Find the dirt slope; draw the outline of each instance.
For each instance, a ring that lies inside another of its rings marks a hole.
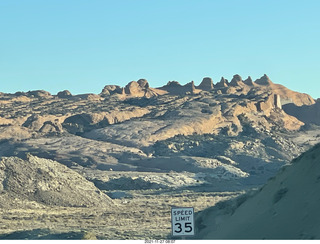
[[[82,176],[63,165],[51,160],[36,157],[29,154],[25,160],[15,157],[4,157],[0,162],[0,190],[1,194],[0,199],[0,206],[5,208],[12,199],[18,199],[22,201],[33,201],[42,204],[56,206],[84,207],[85,206],[103,206],[112,205],[112,200],[96,188],[93,183],[88,181]],[[14,206],[9,206],[10,208],[14,208]]]
[[[232,204],[226,203],[207,209],[197,216],[197,220],[198,232],[197,239],[319,239],[320,237],[320,174],[320,144],[317,145],[293,161],[291,165],[283,169],[276,177],[272,179],[258,192],[251,197],[242,196],[242,200],[237,199],[239,207],[235,209],[231,207]],[[245,198],[248,198],[245,202],[241,204]]]

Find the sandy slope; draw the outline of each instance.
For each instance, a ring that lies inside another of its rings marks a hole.
[[[220,211],[216,207],[210,208],[198,215],[197,220],[199,229],[197,238],[202,239],[319,239],[320,237],[320,165],[320,144],[317,145],[293,161],[292,165],[285,167],[276,177],[272,179],[258,192],[253,197],[249,198],[236,209],[226,210],[229,204],[225,204],[224,209],[220,204]],[[228,214],[221,214],[223,211]]]

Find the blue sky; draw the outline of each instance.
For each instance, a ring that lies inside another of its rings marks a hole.
[[[293,90],[307,93],[316,98],[320,97],[319,81],[320,63],[320,20],[319,15],[320,1],[256,0],[102,0],[0,0],[0,92],[11,92],[44,89],[54,94],[61,90],[67,89],[74,93],[100,93],[103,87],[108,84],[126,85],[130,81],[146,78],[152,87],[162,86],[171,80],[176,80],[183,84],[194,80],[196,84],[200,83],[203,77],[210,76],[216,84],[222,76],[230,80],[234,74],[239,74],[245,79],[249,74],[254,80],[266,73],[273,82],[282,84]]]

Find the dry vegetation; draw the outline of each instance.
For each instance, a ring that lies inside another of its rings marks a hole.
[[[131,193],[134,197],[130,198],[114,199],[115,206],[108,208],[81,208],[40,206],[32,209],[18,209],[0,210],[0,234],[22,231],[40,229],[49,229],[51,234],[56,233],[71,233],[76,232],[91,233],[85,237],[95,237],[99,239],[165,239],[170,238],[171,230],[171,219],[170,212],[172,206],[177,206],[194,207],[196,211],[202,210],[222,200],[237,196],[240,192],[208,193],[199,193],[188,191],[178,193],[170,192],[162,194],[152,194],[146,195],[146,192],[136,191]],[[41,238],[41,234],[32,236],[35,239]],[[14,234],[17,239],[21,238],[18,232]]]

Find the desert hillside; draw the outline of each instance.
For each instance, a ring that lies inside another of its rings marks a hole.
[[[0,220],[0,239],[82,238],[115,239],[138,239],[167,238],[170,232],[170,208],[179,206],[192,207],[198,212],[226,200],[235,198],[262,186],[303,152],[320,142],[319,102],[308,95],[294,91],[273,82],[266,74],[254,81],[249,76],[246,80],[235,74],[229,81],[223,77],[216,84],[209,76],[197,84],[193,81],[183,85],[176,81],[170,81],[164,86],[153,88],[146,79],[129,82],[126,86],[106,85],[99,94],[73,94],[66,89],[54,95],[47,91],[40,90],[11,93],[0,93],[0,200],[1,211]],[[212,238],[205,233],[206,228],[199,227],[204,238]],[[282,190],[281,186],[275,185],[274,191]],[[288,187],[288,194],[295,191]]]
[[[294,160],[290,166],[282,168],[280,172],[258,191],[253,194],[248,194],[240,197],[236,201],[222,202],[214,207],[206,209],[197,216],[198,233],[196,238],[201,239],[319,239],[320,224],[319,220],[320,216],[320,208],[319,204],[320,198],[320,144],[317,145]]]

